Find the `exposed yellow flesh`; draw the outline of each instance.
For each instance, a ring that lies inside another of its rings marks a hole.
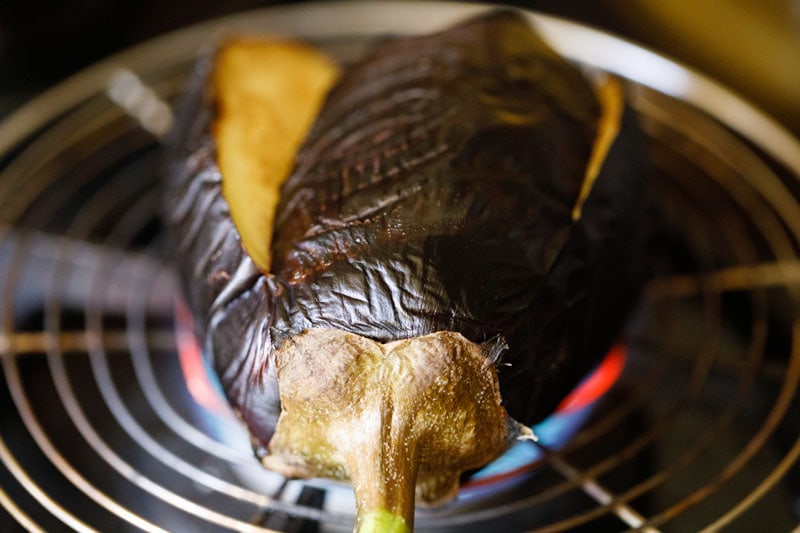
[[[270,252],[273,224],[281,185],[291,172],[295,155],[318,113],[325,96],[339,74],[338,67],[324,54],[307,45],[287,40],[253,40],[235,40],[222,47],[217,56],[212,78],[218,113],[213,130],[217,146],[217,163],[222,175],[223,194],[229,205],[232,218],[248,254],[262,272],[270,272]]]
[[[597,133],[590,158],[586,168],[584,178],[577,202],[573,208],[572,217],[574,221],[579,220],[582,214],[583,205],[588,198],[621,126],[621,122],[624,105],[623,91],[618,80],[609,76],[598,89],[597,94],[601,109],[601,116],[599,120]]]

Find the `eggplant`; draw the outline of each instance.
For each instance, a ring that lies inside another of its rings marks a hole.
[[[529,426],[546,417],[617,339],[641,286],[648,195],[646,164],[634,115],[626,104],[621,83],[613,78],[591,79],[550,49],[519,14],[504,11],[481,15],[432,35],[388,39],[378,44],[356,63],[341,68],[303,43],[234,41],[199,62],[169,142],[165,217],[173,234],[178,268],[199,339],[231,403],[248,428],[262,464],[290,476],[322,476],[353,481],[360,530],[411,529],[415,502],[436,504],[454,496],[461,472],[489,463],[517,439],[531,436]],[[262,96],[226,92],[250,84],[253,78],[267,80]]]

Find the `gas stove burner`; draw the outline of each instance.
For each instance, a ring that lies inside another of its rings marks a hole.
[[[107,531],[350,531],[353,525],[353,494],[345,485],[317,480],[287,480],[260,467],[241,428],[207,374],[192,336],[175,321],[176,286],[159,217],[159,136],[168,126],[167,106],[173,105],[199,51],[223,33],[263,31],[297,35],[314,41],[344,62],[360,56],[371,41],[395,33],[431,31],[486,8],[454,3],[317,3],[259,10],[183,30],[125,52],[91,68],[39,97],[0,124],[0,403],[0,529]],[[602,33],[561,20],[530,14],[530,18],[556,49],[588,71],[608,71],[623,77],[646,136],[658,206],[659,239],[650,256],[655,274],[621,342],[621,346],[537,431],[540,443],[523,442],[507,456],[464,479],[460,498],[440,508],[418,510],[415,524],[420,531],[621,531],[789,531],[800,523],[796,509],[800,491],[800,144],[753,107],[705,78],[663,58]]]

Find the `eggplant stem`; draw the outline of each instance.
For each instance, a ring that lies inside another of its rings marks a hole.
[[[417,437],[409,426],[408,413],[402,412],[396,417],[392,395],[384,394],[379,409],[379,421],[375,424],[365,424],[355,430],[362,434],[358,444],[344,454],[356,496],[357,510],[356,531],[411,531],[413,527],[416,483],[420,459],[417,454]]]
[[[406,518],[385,510],[378,510],[369,512],[362,516],[358,517],[355,530],[358,533],[409,533],[413,530]]]
[[[497,376],[482,347],[453,332],[443,332],[382,344],[342,330],[310,329],[284,343],[276,353],[277,375],[280,385],[282,413],[270,445],[270,454],[261,459],[264,465],[292,477],[328,477],[352,480],[357,504],[356,532],[405,532],[413,529],[415,501],[433,505],[455,497],[461,472],[484,465],[501,454],[520,434],[520,425],[510,420],[501,403]]]

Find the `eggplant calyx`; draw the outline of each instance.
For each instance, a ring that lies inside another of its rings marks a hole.
[[[282,411],[268,454],[261,463],[290,477],[327,477],[353,481],[357,506],[357,531],[402,531],[413,527],[415,499],[425,504],[438,504],[455,496],[461,472],[486,464],[504,452],[522,431],[502,407],[496,370],[480,346],[453,332],[444,332],[383,344],[354,334],[334,329],[310,329],[284,342],[275,353]]]

